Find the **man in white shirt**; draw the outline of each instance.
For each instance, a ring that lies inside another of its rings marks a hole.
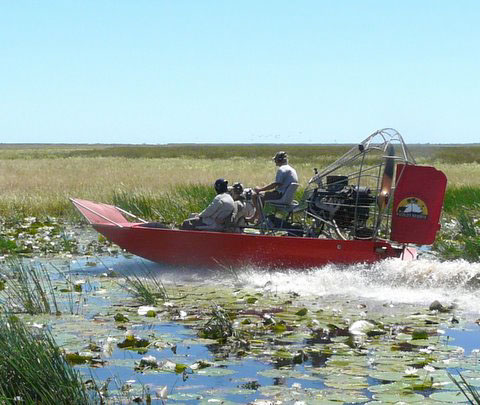
[[[199,214],[193,214],[193,216],[184,221],[180,229],[190,229],[218,231],[223,231],[226,225],[230,220],[235,208],[233,198],[228,192],[228,182],[224,179],[217,179],[214,185],[217,195],[210,204]]]
[[[259,206],[259,199],[262,199],[262,203],[269,200],[280,200],[291,183],[298,183],[298,177],[295,169],[288,164],[288,156],[286,152],[281,151],[276,153],[272,159],[275,163],[277,167],[276,176],[274,182],[262,187],[254,187],[255,194],[253,196],[253,202],[256,208],[256,212],[254,216],[248,219],[250,221],[254,221],[259,219],[261,209]]]

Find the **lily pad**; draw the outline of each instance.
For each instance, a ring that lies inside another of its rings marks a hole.
[[[459,390],[454,390],[456,391],[449,391],[437,392],[430,395],[430,398],[438,402],[445,403],[468,403],[468,402],[465,397]]]
[[[376,400],[385,402],[390,403],[420,403],[425,400],[425,396],[415,393],[394,393],[384,392],[382,393],[375,393],[372,397]]]
[[[237,373],[235,372],[237,371],[225,368],[219,368],[209,367],[211,368],[207,368],[196,371],[195,373],[199,375],[212,377],[216,377],[230,375]]]

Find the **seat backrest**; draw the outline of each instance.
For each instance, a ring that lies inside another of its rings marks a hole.
[[[294,198],[296,192],[299,186],[299,183],[291,183],[287,188],[285,192],[280,199],[276,200],[269,200],[268,202],[276,204],[283,204],[287,205],[291,204]]]

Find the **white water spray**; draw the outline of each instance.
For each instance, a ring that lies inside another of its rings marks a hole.
[[[265,287],[278,292],[294,292],[304,296],[316,295],[320,297],[324,296],[339,295],[384,302],[428,305],[436,299],[444,304],[455,303],[460,311],[475,314],[480,314],[480,263],[473,264],[462,260],[447,262],[423,259],[408,262],[397,259],[390,259],[372,265],[362,264],[346,266],[329,265],[304,271],[293,270],[285,271],[270,271],[254,269],[245,269],[239,273],[240,280],[247,285],[257,288]]]

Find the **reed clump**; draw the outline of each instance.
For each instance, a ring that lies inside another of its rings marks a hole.
[[[447,372],[449,377],[468,401],[468,403],[473,404],[480,404],[480,394],[475,386],[467,381],[464,376],[460,372],[458,375],[458,379],[449,372]]]
[[[54,405],[63,404],[93,404],[100,403],[99,398],[95,391],[89,392],[82,381],[80,376],[65,360],[61,351],[48,331],[44,330],[33,329],[16,317],[3,314],[0,318],[0,402],[6,404],[15,404],[13,403]]]
[[[135,299],[140,303],[146,305],[154,305],[159,301],[164,301],[168,299],[168,293],[161,279],[155,274],[149,271],[145,270],[143,271],[138,271],[130,275],[124,275],[125,279],[124,283],[119,285],[123,288]]]
[[[444,209],[446,213],[453,214],[458,214],[465,211],[465,209],[470,210],[480,211],[480,187],[467,186],[463,186],[457,187],[454,186],[447,189],[444,202]]]
[[[474,212],[465,210],[461,210],[456,218],[451,218],[444,221],[444,225],[434,245],[434,249],[442,259],[447,260],[463,259],[472,262],[476,262],[480,261],[480,220]]]
[[[44,314],[60,314],[55,294],[55,290],[53,286],[48,272],[44,266],[40,264],[36,265],[13,256],[8,258],[2,267],[2,271],[5,277],[0,290],[0,302],[5,309],[11,312],[20,313],[27,313],[31,315]]]

